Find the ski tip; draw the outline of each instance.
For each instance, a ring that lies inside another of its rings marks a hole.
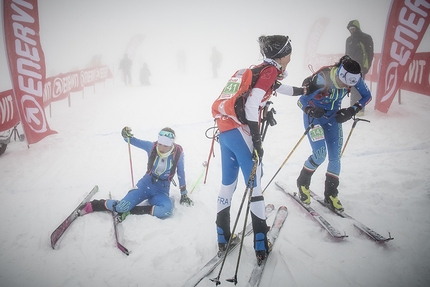
[[[118,242],[117,246],[125,255],[129,256],[131,252],[126,248],[120,244]]]

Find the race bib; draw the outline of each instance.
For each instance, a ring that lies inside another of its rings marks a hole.
[[[313,127],[309,132],[310,137],[313,142],[315,142],[324,139],[324,132],[323,128],[319,125],[317,125]]]

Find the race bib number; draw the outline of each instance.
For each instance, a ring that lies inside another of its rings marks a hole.
[[[313,127],[309,132],[310,137],[313,142],[315,142],[324,139],[324,133],[323,128],[319,125],[317,125]]]

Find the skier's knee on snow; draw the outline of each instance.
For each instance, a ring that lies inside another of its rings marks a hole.
[[[171,202],[169,201],[161,205],[155,205],[153,209],[153,215],[161,219],[163,219],[171,216],[173,210],[173,206]]]

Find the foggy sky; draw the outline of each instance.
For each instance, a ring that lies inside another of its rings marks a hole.
[[[119,62],[130,39],[137,34],[142,34],[145,38],[136,55],[133,67],[137,70],[143,62],[147,62],[155,77],[162,76],[167,80],[178,72],[176,58],[177,51],[182,48],[187,54],[187,69],[190,74],[210,75],[210,64],[209,59],[212,47],[216,46],[223,55],[223,63],[220,72],[221,76],[229,77],[237,69],[257,63],[262,59],[256,39],[263,34],[282,34],[290,36],[293,46],[292,60],[288,68],[290,76],[296,72],[303,73],[303,59],[307,36],[314,21],[321,17],[329,17],[330,21],[318,48],[318,53],[343,53],[346,39],[349,35],[346,25],[350,20],[358,19],[364,32],[370,34],[374,38],[375,52],[380,52],[382,44],[387,15],[391,0],[325,0],[269,0],[265,1],[243,0],[232,1],[224,0],[213,1],[191,0],[178,1],[174,0],[157,1],[139,0],[77,0],[73,1],[59,0],[39,0],[40,33],[46,64],[47,77],[84,68],[96,54],[101,56],[103,63],[111,66],[114,72],[117,72]],[[12,87],[8,71],[2,28],[0,32],[0,73],[1,77],[0,90],[6,90]],[[418,50],[430,51],[429,31]]]

